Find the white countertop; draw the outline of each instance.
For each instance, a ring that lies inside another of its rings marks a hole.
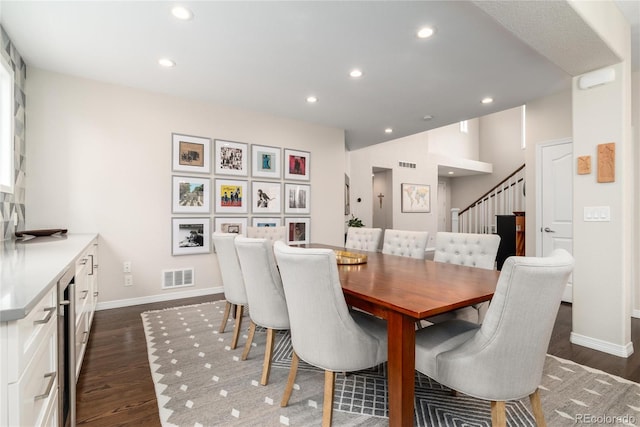
[[[75,262],[78,257],[91,243],[98,236],[94,234],[68,234],[59,236],[39,237],[24,241],[15,240],[0,242],[0,321],[4,322],[24,318],[41,298],[53,287],[68,268],[75,268]]]

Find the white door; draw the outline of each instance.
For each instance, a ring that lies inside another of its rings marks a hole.
[[[540,226],[537,231],[540,235],[539,243],[541,241],[540,256],[548,256],[555,248],[562,248],[573,254],[572,232],[573,228],[572,220],[573,216],[572,182],[573,176],[573,164],[572,145],[571,140],[564,143],[545,145],[541,147],[541,189],[539,199],[541,210],[541,217],[538,222]],[[572,302],[572,276],[563,295],[563,301]]]

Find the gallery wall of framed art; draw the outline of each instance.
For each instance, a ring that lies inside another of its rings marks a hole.
[[[172,245],[171,252],[173,256],[211,253],[211,232],[224,232],[245,235],[247,227],[263,227],[286,226],[288,244],[310,243],[310,221],[311,187],[310,182],[311,152],[251,143],[172,133],[172,145],[171,210],[172,215],[171,236]]]

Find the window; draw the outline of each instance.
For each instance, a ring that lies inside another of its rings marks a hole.
[[[466,120],[462,121],[460,121],[459,126],[460,132],[464,133],[468,133],[468,121]]]
[[[14,123],[13,118],[14,92],[14,74],[12,69],[5,59],[0,56],[0,192],[13,193],[14,181],[14,152],[13,129]]]

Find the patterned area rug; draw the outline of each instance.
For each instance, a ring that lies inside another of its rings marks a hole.
[[[301,361],[294,390],[287,408],[279,406],[289,369],[292,351],[288,332],[278,332],[274,359],[268,386],[259,386],[266,336],[258,327],[251,352],[246,362],[240,359],[246,338],[240,340],[235,350],[230,349],[233,318],[222,335],[217,332],[221,320],[225,301],[142,313],[151,371],[156,391],[161,421],[164,426],[289,426],[306,426],[321,425],[324,373]],[[566,360],[548,356],[540,389],[542,403],[548,426],[602,425],[640,426],[640,385]],[[337,426],[388,426],[387,407],[386,364],[377,368],[345,375],[337,374],[333,423]],[[415,383],[415,426],[491,426],[489,403],[463,395],[453,398],[449,389],[416,372]],[[507,425],[511,426],[535,426],[528,400],[507,403]],[[243,323],[247,329],[250,321],[246,316]]]

